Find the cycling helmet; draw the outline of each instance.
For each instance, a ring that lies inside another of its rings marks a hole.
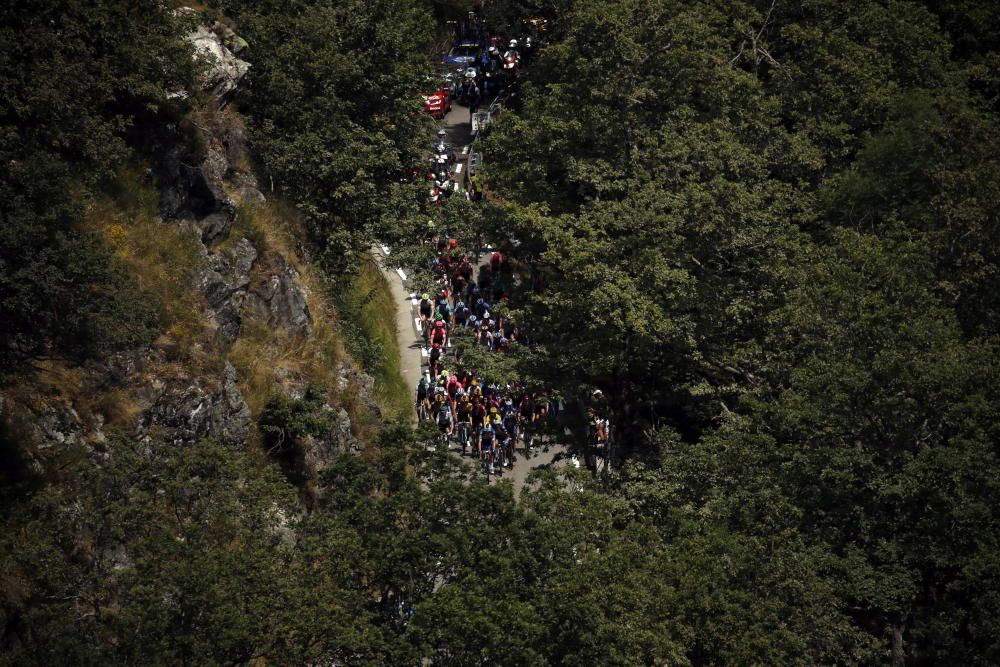
[[[446,370],[442,370],[439,377],[442,379],[447,379],[448,377],[448,373]]]
[[[511,48],[515,48],[519,45],[516,39],[511,39],[509,43],[509,47]]]
[[[468,402],[469,400],[469,396],[464,393],[464,390],[460,389],[459,391],[460,399],[463,402]]]
[[[491,407],[490,410],[490,414],[493,415],[497,414],[497,412],[498,412],[496,407]]]
[[[435,327],[444,327],[444,323],[443,319],[438,319],[437,318],[434,324]]]
[[[443,129],[441,129],[437,132],[437,136],[443,138],[447,136],[447,132]]]
[[[423,293],[421,298],[425,300],[427,300],[430,298],[428,293]]]
[[[458,387],[457,391],[457,395],[463,397],[465,397],[465,389],[461,387]]]
[[[499,53],[499,52],[496,46],[490,46],[487,52],[491,55],[495,55]]]

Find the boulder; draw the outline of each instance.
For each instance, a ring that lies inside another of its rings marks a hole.
[[[185,149],[178,146],[165,153],[158,166],[158,178],[161,184],[160,212],[163,217],[169,219],[196,219],[202,231],[202,241],[209,245],[222,240],[227,236],[236,215],[236,203],[226,192],[225,179],[229,171],[229,165],[224,152],[210,148],[205,158],[195,165],[190,162],[196,158],[187,153]]]
[[[227,362],[224,369],[221,387],[213,391],[206,390],[202,385],[202,378],[175,379],[161,385],[161,390],[141,416],[137,435],[143,440],[157,440],[178,445],[193,444],[204,438],[210,438],[231,446],[242,446],[246,439],[251,418],[250,411],[239,389],[235,368]]]
[[[257,251],[248,239],[242,238],[226,253],[205,253],[204,268],[197,280],[197,288],[205,297],[210,321],[216,326],[216,339],[223,343],[230,342],[239,335],[242,325],[242,311],[250,281],[250,272],[257,259]]]
[[[352,386],[356,387],[361,404],[365,407],[366,411],[378,418],[382,417],[381,412],[375,397],[374,388],[374,378],[346,362],[341,362],[338,379],[338,389],[342,392],[346,391]]]
[[[227,97],[237,88],[250,67],[249,63],[236,57],[220,36],[205,26],[199,26],[194,32],[188,35],[188,39],[195,48],[196,57],[206,63],[207,68],[202,77],[202,88],[211,91],[223,105]],[[234,37],[229,43],[241,50],[245,45],[245,41]]]
[[[325,403],[322,408],[328,418],[329,428],[325,433],[317,436],[308,435],[302,438],[286,443],[286,447],[280,452],[274,452],[290,482],[304,488],[312,488],[320,480],[322,472],[327,469],[339,454],[360,450],[360,443],[352,433],[350,417],[344,408],[335,408]]]
[[[249,293],[248,304],[255,316],[272,327],[304,334],[309,332],[311,324],[311,316],[304,291],[299,282],[299,275],[281,254],[272,252],[267,255],[268,270],[264,271]]]

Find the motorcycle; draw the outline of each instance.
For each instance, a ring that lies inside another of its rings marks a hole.
[[[508,83],[511,83],[519,74],[520,58],[517,52],[512,50],[509,50],[504,53],[502,60],[502,71]]]

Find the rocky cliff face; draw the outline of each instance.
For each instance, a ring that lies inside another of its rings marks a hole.
[[[83,385],[129,406],[124,432],[140,440],[187,447],[206,437],[234,447],[244,447],[254,418],[241,390],[242,379],[225,354],[249,324],[267,329],[274,336],[307,340],[315,326],[308,291],[292,257],[233,231],[238,214],[266,202],[248,165],[247,131],[238,115],[224,108],[238,93],[251,64],[237,57],[247,43],[223,25],[201,26],[189,37],[198,56],[208,62],[202,85],[209,95],[208,126],[195,125],[202,136],[197,149],[183,143],[161,147],[147,176],[158,184],[160,223],[196,231],[201,241],[199,267],[187,288],[200,313],[205,335],[196,337],[185,350],[177,340],[166,335],[149,348],[130,351],[87,368]],[[23,420],[37,445],[32,467],[43,470],[50,451],[71,445],[98,447],[106,439],[104,410],[83,405],[67,396],[32,394],[17,400],[31,415]],[[358,447],[348,414],[343,408],[328,404],[323,407],[333,415],[330,432],[297,444],[296,465],[299,479],[314,480],[336,453]],[[340,391],[356,388],[364,409],[377,414],[372,379],[347,362],[335,367]],[[292,397],[312,380],[305,374],[290,373],[278,388]],[[0,415],[12,402],[0,393]]]

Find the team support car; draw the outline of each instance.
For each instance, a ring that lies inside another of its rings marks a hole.
[[[437,119],[443,118],[451,109],[452,105],[450,85],[446,82],[442,82],[437,90],[430,94],[424,97],[424,104],[423,111],[428,114]]]
[[[522,19],[522,23],[526,26],[527,29],[542,32],[547,31],[549,26],[549,19],[543,16],[536,16],[527,17]]]
[[[483,50],[483,45],[480,41],[474,40],[456,41],[444,57],[444,62],[448,64],[462,66],[470,66],[475,64],[479,59]]]

